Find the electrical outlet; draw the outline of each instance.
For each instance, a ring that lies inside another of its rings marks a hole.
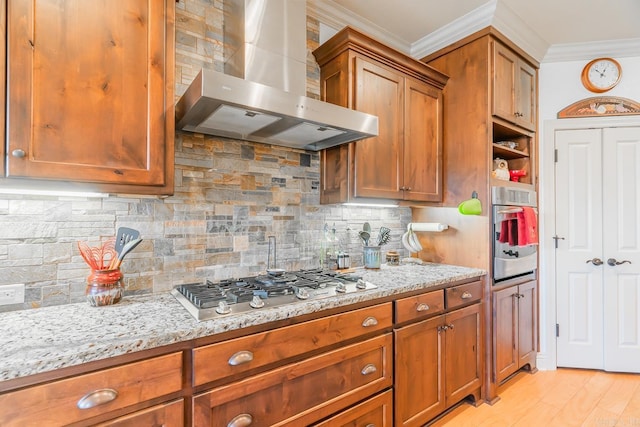
[[[4,305],[19,304],[24,303],[25,299],[25,284],[12,284],[10,285],[0,285],[0,305]]]

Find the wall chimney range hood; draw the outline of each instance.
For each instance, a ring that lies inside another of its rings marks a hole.
[[[306,6],[304,1],[270,0],[225,0],[224,46],[235,48],[231,53],[225,52],[225,73],[203,68],[176,104],[176,129],[238,139],[315,151],[369,137],[378,135],[378,117],[304,96],[306,85]]]

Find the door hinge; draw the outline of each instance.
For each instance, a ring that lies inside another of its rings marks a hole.
[[[559,324],[556,324],[556,337],[559,337]]]
[[[554,149],[554,163],[557,163],[558,161],[558,149]]]

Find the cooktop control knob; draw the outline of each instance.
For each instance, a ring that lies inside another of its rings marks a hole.
[[[219,314],[227,314],[231,312],[231,308],[228,303],[227,303],[224,301],[220,301],[217,308],[214,310]]]
[[[265,304],[263,300],[257,295],[255,295],[249,304],[252,308],[260,308],[264,307]]]
[[[296,294],[297,298],[300,299],[304,300],[308,299],[310,295],[307,289],[303,288],[299,288]]]
[[[366,282],[362,279],[358,279],[357,283],[356,284],[356,288],[359,289],[366,289],[367,287],[367,286]]]
[[[346,285],[343,283],[338,283],[335,288],[336,292],[342,293],[346,293],[347,289]]]

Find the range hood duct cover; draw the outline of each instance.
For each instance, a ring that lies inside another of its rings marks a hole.
[[[378,117],[304,96],[303,92],[306,85],[306,3],[283,0],[225,0],[225,7],[234,8],[224,16],[233,22],[225,22],[225,46],[236,46],[237,50],[226,54],[225,73],[203,68],[176,105],[176,128],[181,130],[315,151],[369,137],[378,135]]]

